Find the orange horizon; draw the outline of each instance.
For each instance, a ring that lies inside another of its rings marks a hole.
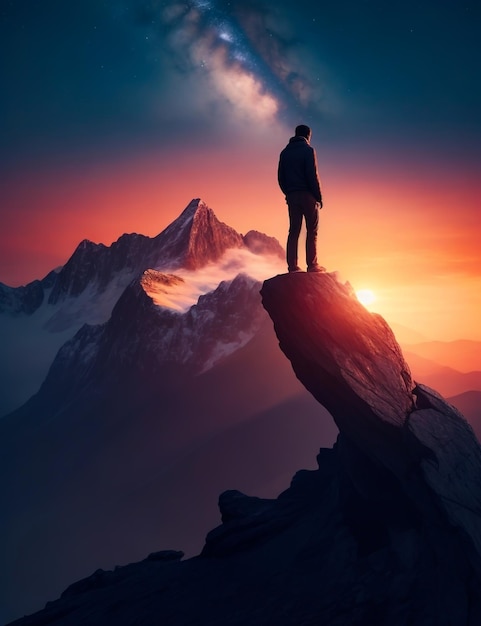
[[[337,271],[357,289],[370,289],[377,295],[374,309],[390,322],[404,325],[431,339],[481,338],[478,320],[481,306],[481,255],[478,236],[481,219],[475,199],[478,195],[477,181],[466,176],[461,187],[451,179],[424,175],[407,182],[400,171],[382,172],[376,180],[372,166],[367,165],[354,171],[351,165],[341,171],[324,160],[321,153],[319,160],[325,205],[320,218],[319,257],[329,271]],[[275,237],[284,245],[287,231],[287,214],[285,202],[276,182],[277,146],[267,145],[264,153],[254,160],[244,151],[234,157],[216,152],[184,156],[180,174],[178,160],[150,155],[132,162],[93,166],[81,172],[47,170],[26,174],[23,185],[7,185],[9,219],[5,220],[1,238],[2,282],[16,286],[41,278],[54,268],[65,263],[81,240],[85,238],[109,245],[125,232],[135,232],[154,237],[179,215],[192,198],[201,197],[214,211],[218,218],[242,233],[255,229]]]

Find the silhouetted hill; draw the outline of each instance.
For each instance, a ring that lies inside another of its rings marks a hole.
[[[481,371],[481,342],[469,340],[458,340],[446,342],[439,341],[404,343],[403,347],[407,352],[414,353],[420,357],[433,361],[440,365],[448,367],[463,373],[467,373],[477,371]]]
[[[389,323],[395,335],[397,340],[402,347],[408,347],[412,344],[417,344],[426,341],[426,337],[417,331],[398,323]]]
[[[471,390],[481,390],[481,371],[476,371],[465,373],[459,372],[452,368],[441,365],[404,349],[404,355],[411,368],[415,379],[422,379],[426,384],[439,390],[443,395],[448,396],[456,395]]]

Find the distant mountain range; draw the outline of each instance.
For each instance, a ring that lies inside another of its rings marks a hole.
[[[448,401],[461,411],[468,420],[473,428],[479,440],[481,441],[481,391],[468,391],[452,397],[448,398]]]
[[[401,341],[404,349],[409,352],[414,352],[419,356],[434,362],[440,365],[451,368],[460,372],[467,373],[475,371],[481,371],[481,342],[469,340],[457,340],[445,342],[441,341],[417,342],[411,345],[405,341]]]
[[[462,412],[472,425],[479,439],[481,439],[481,342],[469,340],[459,340],[447,342],[436,341],[413,343],[400,342],[403,348],[404,355],[411,369],[414,378],[439,391],[456,407]]]
[[[438,363],[420,356],[414,352],[403,350],[405,357],[412,370],[413,374],[416,379],[421,380],[426,384],[437,389],[445,396],[457,395],[469,390],[481,390],[481,371],[461,372],[453,368],[438,364]],[[416,346],[411,346],[412,350],[416,350]]]

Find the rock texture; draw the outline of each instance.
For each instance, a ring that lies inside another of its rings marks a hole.
[[[380,316],[368,312],[353,295],[349,287],[338,283],[335,276],[327,274],[290,274],[265,281],[262,292],[264,306],[272,317],[281,348],[291,362],[296,375],[307,388],[330,412],[337,424],[341,434],[383,471],[391,472],[422,514],[444,520],[469,548],[466,552],[477,572],[481,574],[481,449],[471,427],[459,412],[434,391],[422,385],[415,385],[390,328]],[[354,457],[350,466],[353,482],[362,482]]]
[[[71,586],[61,597],[36,615],[14,622],[18,626],[49,624],[59,625],[148,624],[228,626],[317,626],[477,626],[481,623],[480,570],[481,448],[466,420],[436,392],[411,379],[409,369],[388,325],[378,316],[365,311],[347,286],[340,284],[333,275],[295,273],[266,280],[262,289],[263,304],[272,318],[281,348],[290,360],[297,377],[331,413],[341,432],[333,449],[320,449],[317,471],[298,471],[287,490],[274,499],[251,497],[231,489],[218,499],[223,523],[208,534],[201,556],[183,562],[175,551],[109,572],[101,570]]]
[[[375,459],[381,454],[392,464],[406,462],[404,455],[397,455],[397,442],[403,436],[400,428],[413,407],[413,383],[408,366],[390,328],[380,316],[371,314],[359,303],[348,286],[340,285],[332,274],[289,274],[266,281],[262,291],[263,304],[272,317],[281,348],[291,362],[297,376],[307,388],[330,412],[342,432],[358,443]],[[392,446],[386,455],[386,445]]]

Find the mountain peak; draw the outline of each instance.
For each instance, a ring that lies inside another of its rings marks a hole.
[[[210,210],[206,203],[202,199],[198,198],[193,198],[190,202],[176,219],[167,227],[168,229],[175,224],[177,228],[181,228],[183,225],[188,223],[193,220],[197,212],[204,212]]]
[[[224,223],[219,221],[214,212],[205,202],[198,198],[191,201],[178,218],[171,223],[156,239],[158,243],[162,245],[162,257],[167,260],[170,258],[174,266],[179,266],[193,270],[219,259],[228,248],[239,248],[244,246],[242,238],[235,230]]]
[[[186,215],[193,216],[197,211],[202,210],[208,210],[209,208],[207,204],[200,198],[193,198],[181,214],[181,215]]]

